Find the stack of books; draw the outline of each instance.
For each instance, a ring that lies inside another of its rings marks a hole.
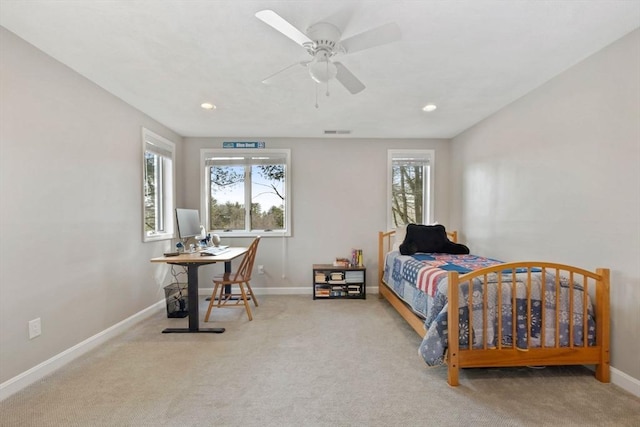
[[[333,284],[346,284],[345,277],[343,273],[343,272],[331,272],[330,276],[329,277],[328,283]]]
[[[318,283],[326,283],[327,279],[325,274],[324,272],[316,271],[315,274],[315,282]]]
[[[339,267],[349,267],[350,265],[350,260],[346,258],[336,258],[336,259],[333,264],[334,266]]]
[[[331,287],[327,285],[316,285],[315,288],[315,294],[316,298],[327,298],[330,296],[331,292]]]
[[[349,296],[360,296],[362,291],[361,289],[361,285],[349,285],[347,289],[349,289],[347,291]]]

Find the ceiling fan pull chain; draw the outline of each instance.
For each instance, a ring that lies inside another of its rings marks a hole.
[[[331,79],[327,79],[326,84],[326,95],[328,98],[330,94],[329,91],[329,80]],[[329,61],[327,58],[326,65],[326,75],[329,76]]]
[[[318,101],[318,84],[315,84],[315,108],[317,109],[319,108]]]

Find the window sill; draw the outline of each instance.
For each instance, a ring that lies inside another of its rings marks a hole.
[[[160,234],[156,234],[148,236],[145,235],[143,238],[143,242],[146,243],[160,241],[169,240],[174,238],[174,235],[171,233],[164,233]]]
[[[230,237],[231,238],[238,238],[249,237],[254,238],[258,236],[262,238],[277,237],[291,237],[291,231],[270,231],[258,230],[256,231],[247,232],[243,231],[209,231],[208,233],[212,234],[216,234],[222,238]]]

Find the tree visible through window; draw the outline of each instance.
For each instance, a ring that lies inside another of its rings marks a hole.
[[[390,168],[389,173],[389,226],[392,228],[411,223],[423,224],[431,222],[432,213],[431,190],[431,170],[433,155],[432,150],[389,150],[389,157]]]
[[[173,167],[175,147],[172,142],[143,128],[143,240],[148,241],[172,238],[173,232],[173,216],[174,184]]]
[[[144,191],[144,227],[146,235],[151,235],[155,233],[164,231],[164,207],[162,193],[163,195],[163,157],[151,152],[145,151],[145,168]]]
[[[288,153],[262,150],[255,154],[224,151],[216,153],[211,152],[205,155],[205,172],[208,191],[206,195],[208,230],[242,233],[249,233],[261,231],[269,231],[288,232],[287,197],[287,175]]]

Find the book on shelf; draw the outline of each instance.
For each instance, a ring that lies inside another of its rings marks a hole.
[[[363,257],[363,253],[362,249],[352,249],[351,264],[351,265],[359,267],[363,267],[364,265]]]
[[[330,280],[344,280],[344,274],[341,272],[331,272],[330,276]]]

